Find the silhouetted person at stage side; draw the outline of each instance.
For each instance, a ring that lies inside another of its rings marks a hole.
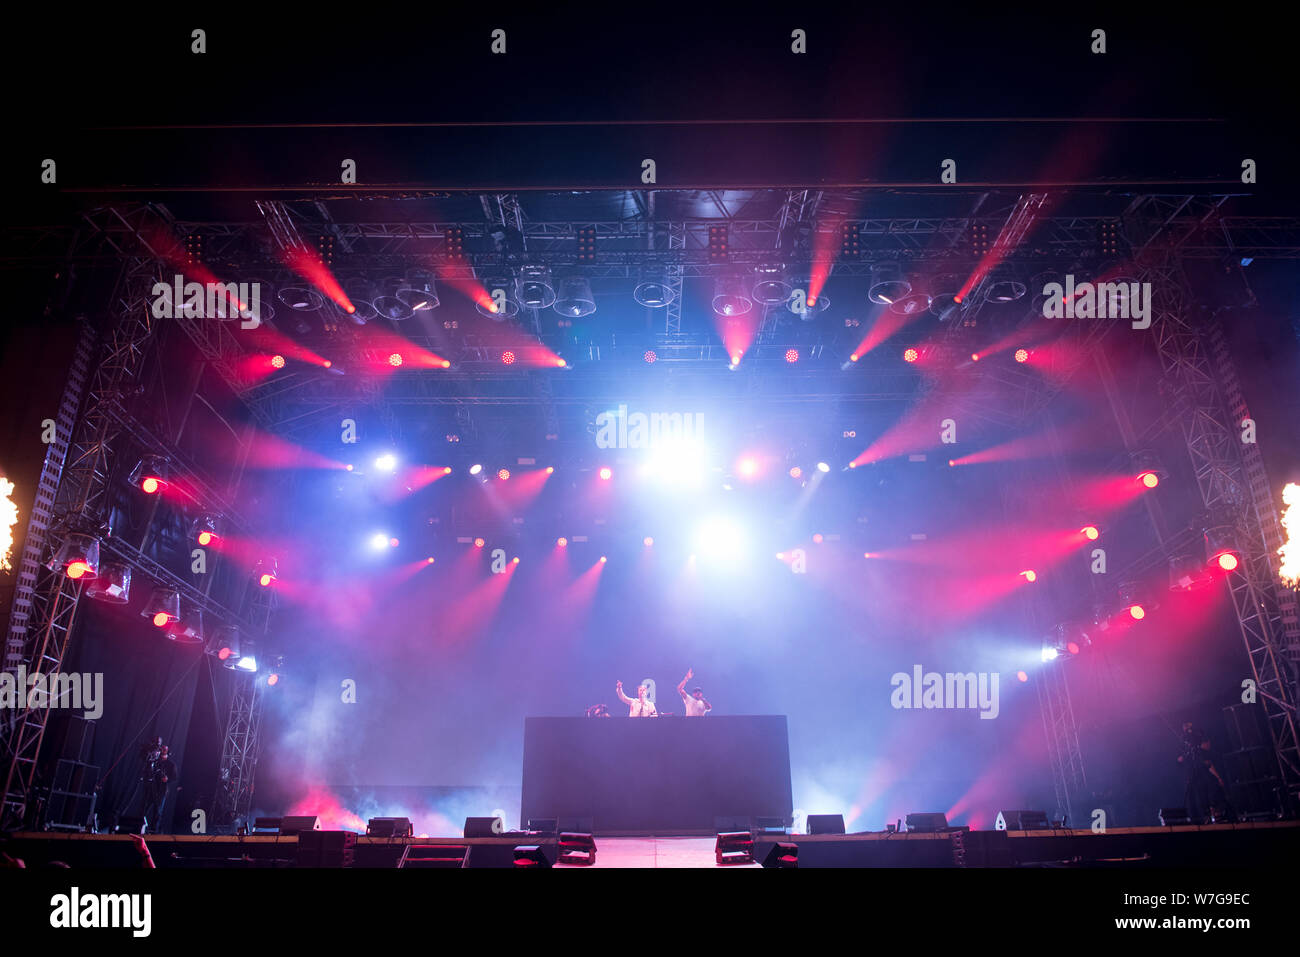
[[[1186,778],[1185,801],[1190,820],[1194,823],[1204,823],[1224,816],[1227,804],[1226,786],[1212,760],[1212,747],[1208,734],[1196,730],[1190,722],[1185,722],[1183,728],[1183,749],[1177,760],[1183,767]]]
[[[611,717],[607,704],[602,703],[591,706],[586,713],[588,717]]]
[[[679,685],[677,689],[683,701],[685,716],[703,716],[711,710],[711,706],[704,697],[701,688],[695,687],[689,695],[685,689],[687,682],[693,678],[693,669],[688,668],[688,672]]]
[[[640,717],[657,716],[655,705],[648,695],[649,691],[648,686],[643,682],[638,688],[638,699],[632,699],[624,694],[621,679],[616,684],[616,692],[620,700],[629,707],[629,717]]]
[[[149,833],[157,833],[161,830],[169,785],[176,780],[176,766],[170,759],[168,746],[162,745],[157,753],[157,759],[149,762],[145,769],[144,790],[145,809],[144,815]]]

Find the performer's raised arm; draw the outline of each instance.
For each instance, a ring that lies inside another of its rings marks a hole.
[[[685,689],[687,683],[693,676],[693,669],[689,668],[686,675],[679,684],[677,688],[680,696],[684,699],[688,697]]]
[[[618,697],[622,703],[629,705],[634,704],[633,699],[625,695],[623,691],[623,686],[621,680],[616,681],[616,692]]]

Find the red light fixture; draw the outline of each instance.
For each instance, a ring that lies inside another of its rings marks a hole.
[[[1219,568],[1225,571],[1233,571],[1237,569],[1240,563],[1236,554],[1226,551],[1217,555],[1215,560]]]
[[[77,560],[69,563],[66,568],[66,573],[68,577],[75,580],[81,578],[91,571],[90,566],[83,561]]]
[[[785,361],[790,364],[797,363],[800,357],[799,350],[792,348],[786,351],[785,356]]]
[[[654,541],[652,537],[647,537],[643,538],[643,543],[645,547],[649,547],[653,546]]]
[[[980,358],[980,353],[971,353],[971,360],[974,362],[978,362]]]
[[[269,587],[274,577],[269,573],[263,573],[258,579],[260,587]]]
[[[1032,583],[1036,581],[1037,577],[1036,571],[1029,569],[1030,570],[1025,570],[1020,573],[1026,580],[1027,582]]]
[[[789,471],[789,475],[793,478],[797,478],[801,477],[802,473],[802,469],[798,466],[793,466]]]
[[[516,355],[511,351],[506,351],[502,353],[501,362],[506,365],[512,365],[516,360]]]
[[[646,350],[643,354],[643,361],[648,364],[653,364],[658,358],[654,350]]]
[[[400,367],[403,363],[403,358],[400,353],[392,353],[388,358],[388,363],[394,367]]]
[[[146,476],[141,482],[141,488],[145,493],[152,494],[157,493],[161,485],[161,480],[153,476]]]
[[[914,348],[910,347],[904,350],[903,357],[904,361],[908,363],[915,363],[919,357],[918,351]]]
[[[1144,607],[1139,604],[1135,604],[1129,607],[1128,612],[1134,620],[1142,620],[1147,616]]]
[[[1099,530],[1096,526],[1090,525],[1086,525],[1081,530],[1082,534],[1089,540],[1096,540],[1099,536]]]
[[[1157,487],[1159,483],[1159,477],[1156,472],[1147,470],[1139,474],[1138,479],[1142,485],[1149,489]]]
[[[286,363],[283,355],[273,355],[270,361],[273,368],[277,369],[283,369]]]
[[[474,545],[476,548],[480,548],[484,547],[485,543],[484,539],[480,537],[474,540]]]
[[[568,541],[566,537],[561,537],[557,539],[557,546],[561,548],[567,547]]]
[[[612,470],[608,467],[601,467],[598,474],[600,479],[606,481],[610,480],[612,477]]]
[[[510,478],[510,474],[509,470],[503,468],[498,471],[497,476],[499,480],[504,481],[508,480]]]
[[[170,619],[168,613],[164,611],[159,611],[152,616],[152,623],[157,627],[161,628],[166,626]]]
[[[1028,350],[1022,348],[1015,351],[1014,358],[1017,363],[1024,363],[1028,361],[1029,355]]]

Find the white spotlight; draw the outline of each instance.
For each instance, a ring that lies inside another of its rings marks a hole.
[[[396,455],[389,453],[380,456],[376,459],[374,464],[376,469],[390,473],[396,470],[397,462]]]
[[[823,473],[827,473],[831,470],[828,464],[824,462],[818,462],[817,467],[818,471]]]
[[[481,473],[483,466],[477,463],[472,465],[469,471],[470,475],[477,475]]]
[[[370,537],[369,542],[370,547],[376,551],[389,547],[389,537],[386,533],[380,532],[376,532]]]
[[[710,559],[717,561],[733,561],[742,557],[745,549],[745,537],[743,529],[737,522],[730,518],[718,517],[707,520],[700,528],[696,536],[697,551]]]

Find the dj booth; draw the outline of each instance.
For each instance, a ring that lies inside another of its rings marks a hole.
[[[605,834],[664,834],[713,833],[721,818],[733,819],[726,827],[745,826],[737,819],[772,818],[787,820],[793,812],[786,716],[708,716],[700,718],[677,717],[637,718],[526,718],[525,727],[521,814],[522,820],[557,819],[561,828],[586,829]]]

